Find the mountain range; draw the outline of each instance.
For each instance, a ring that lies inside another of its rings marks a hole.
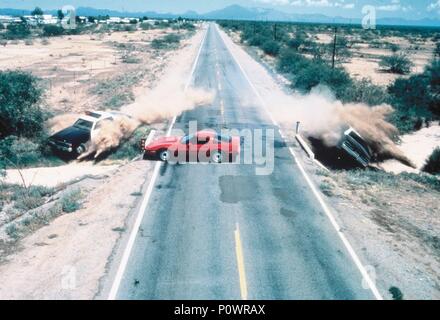
[[[222,9],[200,14],[194,11],[189,11],[180,14],[170,13],[160,13],[152,11],[138,12],[123,12],[106,9],[99,9],[88,7],[81,7],[77,8],[77,15],[86,16],[110,16],[133,17],[165,18],[176,18],[181,17],[191,19],[204,19],[219,20],[223,19],[242,20],[271,21],[297,22],[318,23],[361,24],[361,19],[353,19],[342,17],[331,17],[321,14],[300,14],[283,12],[275,9],[259,8],[248,8],[237,5],[232,5]],[[440,27],[440,19],[431,19],[427,18],[419,20],[410,20],[402,18],[381,18],[377,20],[377,25],[402,25],[413,26]],[[0,9],[0,15],[12,15],[17,16],[30,14],[30,10],[23,10],[6,8]],[[55,14],[57,10],[50,10],[46,13]]]

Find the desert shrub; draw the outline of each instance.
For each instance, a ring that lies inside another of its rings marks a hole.
[[[65,194],[60,201],[61,201],[62,208],[63,212],[67,213],[71,213],[76,211],[80,209],[81,207],[81,200],[83,195],[79,189],[72,191]]]
[[[43,36],[48,37],[64,35],[64,28],[56,25],[44,25],[43,28]]]
[[[50,43],[48,39],[47,38],[43,38],[41,41],[41,44],[44,45],[49,45]]]
[[[295,37],[290,39],[287,43],[288,47],[297,51],[299,50],[301,46],[306,44],[307,42],[307,35],[303,32],[296,32],[295,35]]]
[[[318,61],[311,61],[307,64],[305,64],[302,68],[298,70],[294,77],[294,86],[304,92],[309,92],[314,87],[318,85],[324,85],[330,88],[335,94],[338,99],[342,99],[345,95],[345,91],[350,89],[353,83],[347,72],[343,69],[339,68],[332,68],[326,64]]]
[[[424,75],[429,79],[430,101],[430,108],[432,112],[439,116],[440,116],[440,59],[438,59],[433,61],[430,65],[427,66]]]
[[[387,56],[383,57],[379,64],[382,67],[389,72],[399,74],[408,74],[412,68],[413,64],[410,60],[406,54],[394,54],[391,56]]]
[[[172,29],[175,30],[183,30],[194,31],[195,29],[195,25],[189,22],[182,22],[180,19],[179,21],[174,24],[173,23]]]
[[[167,48],[168,47],[166,43],[161,39],[153,39],[153,41],[151,43],[151,47],[154,49],[158,49],[158,50]]]
[[[426,161],[425,166],[424,164],[423,171],[424,171],[431,174],[440,174],[440,147],[437,147],[429,157]]]
[[[261,49],[267,54],[272,56],[276,56],[279,54],[281,46],[280,45],[277,41],[271,40],[265,42],[261,45]]]
[[[195,29],[195,25],[189,22],[185,22],[180,25],[180,29],[184,29],[190,31],[194,31]]]
[[[163,29],[168,28],[172,25],[168,22],[164,21],[155,21],[154,24],[155,28]]]
[[[4,35],[5,38],[10,40],[19,39],[23,39],[28,37],[32,34],[28,25],[24,23],[19,23],[21,24],[9,24],[7,27],[7,31]]]
[[[140,24],[140,28],[143,30],[149,30],[153,28],[153,27],[150,23],[144,22]]]
[[[434,115],[435,105],[438,104],[438,97],[432,92],[430,83],[432,78],[429,76],[429,72],[424,74],[414,75],[407,79],[399,78],[393,84],[389,86],[388,91],[390,95],[390,101],[396,111],[390,118],[391,122],[398,127],[401,132],[410,132],[417,129],[419,126],[420,119],[430,120],[434,120]]]
[[[296,73],[302,66],[307,64],[309,63],[308,59],[294,51],[294,50],[289,49],[285,49],[280,52],[278,60],[278,70],[284,73]]]
[[[391,44],[388,44],[389,49],[394,53],[396,53],[400,50],[400,46],[394,43],[389,43]]]
[[[26,188],[22,186],[15,186],[10,200],[14,201],[14,207],[18,210],[23,213],[36,208],[44,204],[45,202],[45,197],[50,196],[54,194],[54,189],[41,186],[30,186]]]
[[[6,233],[10,238],[15,239],[19,238],[19,231],[15,223],[10,223],[6,228]]]
[[[128,32],[133,32],[137,30],[136,25],[126,25],[123,27],[123,31]]]
[[[430,103],[429,78],[423,75],[414,75],[406,79],[400,78],[395,81],[387,90],[393,95],[394,100],[394,104],[400,105],[402,108],[409,109],[415,108],[427,110]]]
[[[32,39],[26,39],[25,41],[25,45],[28,46],[32,46],[34,44]]]
[[[257,34],[251,37],[247,40],[248,44],[252,46],[262,46],[267,40],[268,42],[268,38],[264,37],[263,35]]]
[[[33,137],[42,131],[45,115],[39,105],[42,92],[37,79],[32,74],[20,71],[2,71],[0,74],[0,137],[11,135]]]
[[[163,37],[163,41],[167,43],[179,43],[181,39],[179,35],[175,34],[171,33],[173,34],[169,34]]]
[[[136,57],[132,55],[127,55],[129,54],[122,56],[122,61],[123,63],[132,64],[136,64],[141,62],[141,59]]]
[[[378,105],[389,102],[390,97],[386,89],[382,86],[376,85],[372,83],[369,79],[363,79],[359,81],[353,81],[353,85],[345,90],[343,95],[342,100],[348,102],[352,102],[363,103],[372,106]]]
[[[169,34],[161,38],[155,39],[152,41],[151,45],[153,49],[167,49],[175,47],[179,44],[181,39],[179,35],[175,34]]]
[[[8,136],[0,141],[0,164],[5,167],[17,166],[21,167],[30,165],[35,163],[39,161],[42,155],[40,151],[40,145],[24,137]]]

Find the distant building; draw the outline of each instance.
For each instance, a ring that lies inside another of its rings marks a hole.
[[[0,15],[0,23],[7,25],[13,23],[20,23],[21,21],[22,20],[18,17],[9,16],[5,15]]]
[[[46,15],[42,15],[39,21],[40,21],[41,24],[47,24],[45,25],[52,24],[57,24],[59,21],[58,17],[55,17],[49,14],[44,14]],[[39,19],[38,16],[34,16],[38,19],[37,20]]]
[[[109,19],[105,21],[107,24],[116,23],[121,23],[121,20],[123,20],[119,17],[110,17]]]

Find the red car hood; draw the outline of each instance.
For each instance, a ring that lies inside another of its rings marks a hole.
[[[170,136],[172,137],[162,137],[155,140],[145,147],[146,150],[157,150],[161,148],[167,148],[179,141],[180,137]]]

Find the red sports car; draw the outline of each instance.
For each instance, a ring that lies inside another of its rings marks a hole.
[[[168,137],[162,137],[145,146],[145,141],[141,142],[144,153],[144,159],[153,157],[165,161],[185,162],[186,161],[194,162],[199,161],[210,161],[216,163],[235,161],[236,157],[240,154],[240,137],[233,137],[219,134],[213,131],[199,131],[194,134],[181,137],[174,136]]]

